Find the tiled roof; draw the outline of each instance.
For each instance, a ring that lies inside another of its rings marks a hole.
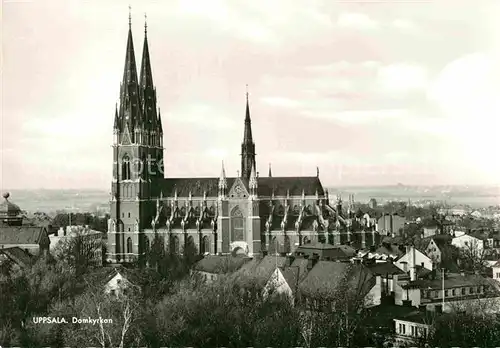
[[[3,227],[3,225],[0,229],[0,245],[19,244],[38,244],[44,232],[45,234],[47,230],[43,227],[21,226],[15,226]]]
[[[312,256],[313,253],[315,253],[322,258],[330,257],[332,260],[341,259],[348,259],[356,256],[356,251],[352,247],[345,245],[333,245],[325,243],[317,243],[313,244],[308,244],[300,246],[296,249],[296,253],[303,253]]]
[[[10,248],[0,249],[0,254],[2,254],[6,256],[17,264],[24,267],[24,266],[28,266],[32,263],[32,258],[30,254],[18,247],[14,247]]]
[[[250,261],[250,258],[228,256],[208,255],[196,263],[194,267],[195,270],[205,272],[216,274],[223,273],[228,273],[233,272],[240,268],[244,263]]]
[[[296,258],[292,263],[290,267],[299,269],[299,281],[302,281],[305,277],[307,274],[308,270],[307,268],[309,260],[302,258]]]
[[[401,269],[396,266],[391,262],[378,262],[380,263],[368,264],[366,265],[369,270],[375,275],[393,275],[406,274]]]
[[[386,246],[382,246],[377,249],[376,248],[375,254],[391,256],[397,256],[395,257],[401,256],[405,254],[405,252],[401,250],[397,247],[392,246],[388,247]]]
[[[284,267],[286,268],[281,268],[280,270],[285,280],[290,287],[293,293],[294,294],[295,294],[298,288],[299,281],[300,277],[300,271],[298,268],[288,267]]]
[[[490,285],[487,279],[481,276],[477,275],[465,275],[463,276],[459,274],[448,274],[444,280],[444,288],[451,288],[469,286],[486,285]],[[438,289],[442,289],[442,280],[440,277],[436,277],[436,279],[417,280],[406,285],[402,285],[403,288],[417,288]]]
[[[327,261],[319,261],[309,272],[303,281],[299,285],[299,291],[306,296],[315,295],[331,295],[337,290],[341,284],[345,285],[347,280],[348,289],[358,292],[357,294],[364,297],[371,289],[375,285],[376,277],[363,265],[357,264]]]
[[[190,192],[193,197],[202,197],[205,192],[206,192],[207,197],[214,197],[218,196],[218,189],[219,177],[211,178],[167,178],[161,181],[161,189],[164,197],[173,197],[177,189],[177,197],[188,197]],[[234,178],[227,178],[228,189],[230,189],[234,181]]]
[[[305,195],[315,195],[316,191],[320,195],[324,195],[324,190],[318,177],[258,177],[258,196],[272,197],[273,191],[275,196],[286,196],[287,192],[292,196],[300,196],[304,190]],[[201,197],[205,191],[208,198],[218,196],[218,189],[219,177],[212,177],[210,178],[167,178],[162,182],[161,187],[164,196],[172,197],[176,189],[178,197],[188,197],[190,192],[193,197]],[[233,184],[236,178],[227,178],[228,190]],[[248,187],[246,180],[243,180],[244,184]]]
[[[255,258],[248,262],[243,265],[239,270],[234,273],[234,280],[242,286],[254,285],[261,286],[265,285],[276,268],[277,267],[284,267],[287,261],[286,257],[266,256],[263,259]]]
[[[286,196],[287,192],[292,196],[300,196],[304,190],[304,195],[315,195],[316,191],[320,195],[324,195],[324,191],[319,178],[315,176],[313,177],[258,177],[258,196],[271,196],[273,192],[275,196]]]

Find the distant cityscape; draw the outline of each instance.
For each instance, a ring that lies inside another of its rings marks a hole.
[[[365,186],[343,187],[328,187],[329,192],[334,195],[339,194],[345,197],[353,194],[356,203],[367,203],[372,197],[382,204],[392,201],[410,202],[415,206],[423,206],[434,204],[451,208],[480,209],[500,206],[500,187],[492,186],[413,186],[395,185],[393,186]],[[43,212],[50,215],[55,215],[58,211],[87,212],[103,214],[109,213],[109,193],[105,190],[47,190],[43,189],[37,190],[12,190],[4,189],[12,194],[27,213]]]

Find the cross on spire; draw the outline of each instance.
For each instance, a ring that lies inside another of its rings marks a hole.
[[[147,15],[148,14],[144,13],[145,25],[144,23],[145,33],[147,33]]]
[[[131,28],[131,6],[130,5],[128,6],[129,10],[129,28]]]
[[[248,84],[246,84],[246,97],[248,103],[249,92],[248,94]]]

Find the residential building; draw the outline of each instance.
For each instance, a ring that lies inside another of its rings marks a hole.
[[[46,227],[42,226],[29,226],[23,225],[23,215],[20,208],[9,200],[10,194],[6,192],[3,196],[5,201],[0,206],[0,216],[1,220],[0,229],[0,249],[17,247],[33,255],[45,254],[48,252],[50,243]]]
[[[385,214],[377,220],[377,224],[378,232],[384,235],[389,235],[393,237],[396,236],[402,236],[404,231],[404,227],[406,222],[406,218],[402,216],[395,214]]]
[[[34,261],[32,255],[22,249],[18,247],[8,248],[0,249],[0,265],[7,262],[11,264],[13,269],[16,270],[22,269],[31,266]]]
[[[265,285],[263,290],[263,294],[264,298],[268,296],[277,295],[283,295],[287,296],[290,300],[292,304],[294,304],[296,296],[300,274],[300,269],[296,267],[283,267],[281,268],[277,267]]]
[[[443,260],[447,258],[447,253],[450,253],[450,248],[453,237],[448,234],[439,234],[431,237],[422,239],[419,244],[424,252],[432,261],[435,266],[440,265]]]
[[[431,271],[432,271],[433,267],[433,261],[426,254],[412,246],[406,248],[406,253],[404,254],[394,261],[395,265],[405,272],[416,272],[416,266],[420,266]]]
[[[323,243],[316,243],[314,244],[310,244],[299,246],[296,251],[295,254],[300,257],[308,256],[309,257],[313,257],[314,254],[318,255],[320,260],[343,261],[348,261],[356,256],[356,250],[348,245],[334,245]]]
[[[401,284],[403,301],[411,301],[412,306],[425,306],[427,310],[440,312],[465,311],[476,311],[481,310],[485,312],[500,313],[500,293],[494,281],[478,275],[472,275],[445,273],[443,278],[442,274],[429,279],[420,279]]]
[[[81,243],[81,247],[78,248],[82,254],[89,258],[88,262],[95,266],[102,266],[103,260],[103,248],[104,244],[103,239],[103,233],[89,228],[88,226],[67,226],[66,229],[60,228],[56,233],[49,236],[50,242],[50,251],[53,252],[61,245],[73,243]]]
[[[220,278],[220,276],[237,271],[245,262],[249,262],[251,259],[246,257],[226,255],[207,255],[202,259],[195,264],[193,268],[193,272],[198,274],[209,283],[213,282]]]
[[[476,252],[480,254],[484,251],[485,247],[485,238],[476,236],[469,234],[465,234],[457,237],[453,237],[452,244],[453,245],[460,249],[465,249]]]
[[[118,296],[123,295],[130,291],[141,291],[137,281],[134,280],[138,279],[130,272],[123,268],[120,269],[116,268],[112,271],[111,271],[106,282],[104,286],[104,293],[114,296]]]
[[[409,344],[417,344],[425,340],[432,333],[435,316],[430,313],[425,311],[414,310],[406,315],[397,316],[394,320],[395,330],[395,346],[401,345],[405,346]]]
[[[492,275],[493,279],[499,283],[500,285],[500,260],[493,264],[492,269]]]
[[[367,308],[379,305],[381,303],[382,283],[381,276],[374,275],[367,267],[360,263],[349,263],[313,260],[313,266],[304,279],[298,286],[298,296],[300,305],[306,310],[315,311],[329,311],[336,310],[335,306],[348,301]]]

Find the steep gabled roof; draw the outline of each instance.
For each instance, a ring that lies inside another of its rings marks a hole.
[[[369,270],[375,275],[379,275],[383,276],[388,275],[398,275],[407,274],[391,262],[380,262],[378,263],[368,264],[366,265]]]
[[[5,227],[1,226],[0,229],[0,245],[19,244],[38,244],[46,233],[46,228],[38,226],[11,226]]]
[[[18,247],[13,247],[11,248],[0,249],[0,254],[4,255],[15,263],[22,267],[30,266],[33,260],[31,255],[20,248]]]
[[[245,257],[222,256],[218,255],[208,255],[196,263],[193,270],[199,271],[216,274],[227,273],[233,272],[237,270],[246,262],[250,261],[250,259]]]
[[[299,285],[299,290],[303,295],[308,296],[320,295],[329,296],[333,294],[339,289],[341,285],[346,285],[346,280],[349,289],[355,292],[363,298],[368,293],[376,283],[376,278],[365,265],[357,264],[327,261],[319,261],[309,272],[303,281]]]
[[[324,195],[324,190],[318,177],[314,176],[315,177],[258,177],[258,196],[270,196],[274,193],[275,196],[286,196],[288,191],[291,196],[301,196],[303,191],[306,196],[316,195],[316,191],[320,195]]]

